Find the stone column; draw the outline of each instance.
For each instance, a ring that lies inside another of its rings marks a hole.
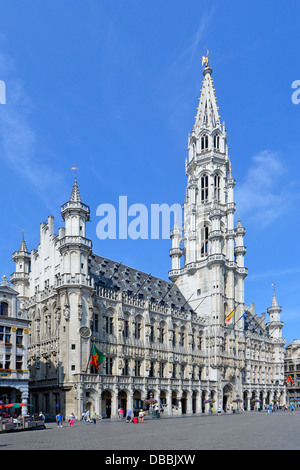
[[[171,415],[173,414],[172,411],[172,390],[170,389],[168,389],[167,395],[166,399],[167,397],[167,405],[166,407],[167,415]]]
[[[116,418],[118,417],[118,388],[116,385],[113,389],[112,397],[111,402],[112,403],[111,410],[111,418],[115,419]]]

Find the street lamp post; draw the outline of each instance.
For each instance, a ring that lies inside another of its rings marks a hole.
[[[153,393],[151,391],[150,396],[150,409],[149,413],[150,415],[150,419],[153,419],[153,405],[152,401],[153,397]]]

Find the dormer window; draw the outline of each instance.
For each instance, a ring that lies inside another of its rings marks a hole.
[[[6,316],[7,318],[8,314],[8,303],[6,302],[1,302],[0,307],[0,315],[2,316]]]
[[[202,152],[203,150],[207,150],[208,148],[208,135],[203,135],[201,138],[201,148]]]

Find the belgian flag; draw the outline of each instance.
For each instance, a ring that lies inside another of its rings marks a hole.
[[[99,367],[102,362],[106,359],[106,356],[101,353],[96,347],[94,344],[91,354],[91,357],[90,364],[95,367],[98,372],[99,368]]]

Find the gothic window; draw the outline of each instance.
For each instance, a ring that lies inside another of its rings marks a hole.
[[[209,230],[208,226],[205,225],[205,226],[201,228],[201,233],[200,248],[200,252],[202,257],[208,255],[208,242]]]
[[[127,319],[125,319],[124,324],[124,338],[128,338],[129,336],[129,320]]]
[[[0,307],[0,315],[4,316],[8,316],[8,303],[6,302],[1,302]]]
[[[163,363],[160,363],[160,377],[163,377],[161,378],[165,377],[165,363],[161,362]]]
[[[137,317],[136,319],[135,326],[135,339],[141,339],[142,327],[142,322],[141,318]]]
[[[149,377],[154,377],[154,362],[152,361],[151,360],[149,372]]]
[[[100,331],[99,330],[99,316],[98,314],[94,314],[93,330],[96,332]]]
[[[208,180],[209,182],[208,174],[207,176],[206,174],[201,177],[201,202],[203,203],[208,201]]]
[[[160,343],[164,343],[165,341],[165,325],[163,322],[160,326],[160,339],[159,337]]]
[[[221,179],[220,175],[215,175],[214,178],[214,200],[218,202],[220,202],[220,185]]]
[[[113,317],[111,316],[105,316],[104,319],[105,325],[105,330],[106,334],[110,334],[113,335],[114,333],[114,326]]]
[[[180,334],[180,338],[179,345],[183,347],[186,345],[186,331],[184,327],[182,327]]]
[[[208,148],[208,135],[203,135],[201,138],[201,148],[202,152],[203,150],[207,150]]]
[[[122,375],[125,376],[129,375],[129,363],[128,359],[125,359],[124,362],[124,366],[122,370]]]
[[[219,149],[220,147],[220,137],[218,135],[214,135],[214,147],[215,149]]]
[[[155,339],[154,332],[154,326],[155,325],[151,324],[150,329],[150,342],[154,342],[154,337]]]
[[[175,347],[176,345],[176,328],[177,328],[175,324],[173,328],[172,342],[172,346]]]
[[[141,375],[141,362],[140,360],[136,360],[135,362],[134,373],[136,377],[140,377]]]
[[[113,373],[113,358],[106,358],[105,363],[105,371],[107,375],[112,375]]]

